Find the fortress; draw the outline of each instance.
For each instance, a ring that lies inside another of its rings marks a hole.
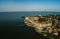
[[[60,32],[60,23],[59,22],[60,20],[58,20],[60,16],[58,15],[48,15],[44,16],[29,16],[25,17],[24,21],[27,26],[33,27],[36,31],[37,32],[41,34],[45,34],[44,33],[46,34],[49,33],[53,33],[54,35],[58,35],[59,30]],[[58,26],[59,28],[57,28]]]

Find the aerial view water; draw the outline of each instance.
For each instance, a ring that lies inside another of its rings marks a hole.
[[[0,33],[2,33],[2,37],[3,35],[6,39],[6,37],[9,39],[9,36],[11,38],[17,38],[26,39],[24,38],[29,39],[41,39],[39,38],[44,39],[45,39],[43,36],[35,32],[34,28],[28,27],[27,26],[26,24],[25,26],[24,19],[21,18],[21,16],[31,16],[42,15],[55,14],[60,14],[60,12],[0,12],[0,28],[1,32]],[[15,36],[16,36],[17,37],[15,37]],[[40,38],[40,36],[41,36],[41,37]]]
[[[0,37],[3,39],[60,39],[60,0],[0,0]],[[52,33],[50,33],[51,30]],[[48,28],[46,27],[49,26]],[[53,36],[56,35],[58,36]]]
[[[21,25],[23,24],[23,19],[20,17],[25,16],[32,16],[43,15],[56,14],[58,14],[59,16],[60,12],[0,12],[0,23],[1,21],[0,25]],[[3,23],[5,24],[2,24]],[[7,24],[7,23],[8,23],[9,24]]]

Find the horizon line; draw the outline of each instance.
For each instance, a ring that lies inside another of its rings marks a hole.
[[[60,11],[0,11],[1,12],[60,12]]]

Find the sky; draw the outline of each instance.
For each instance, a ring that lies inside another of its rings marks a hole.
[[[18,11],[60,11],[60,0],[0,0],[0,12],[5,12]]]

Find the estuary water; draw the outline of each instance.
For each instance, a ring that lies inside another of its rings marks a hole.
[[[54,14],[60,14],[60,12],[0,12],[0,25],[22,25],[23,23],[22,24],[23,20],[21,17],[22,16],[32,16],[41,15]]]
[[[60,12],[39,12],[33,11],[35,12],[0,12],[0,33],[3,35],[0,35],[4,38],[9,38],[7,39],[11,38],[11,39],[15,38],[19,39],[17,38],[24,39],[46,39],[44,37],[37,33],[36,33],[34,29],[30,27],[27,27],[24,22],[24,19],[21,18],[21,16],[31,16],[42,15],[55,14],[60,14]]]

